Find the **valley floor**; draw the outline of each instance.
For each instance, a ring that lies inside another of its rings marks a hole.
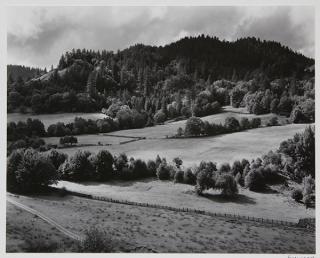
[[[238,215],[296,222],[301,218],[311,217],[315,218],[315,209],[306,209],[303,204],[296,203],[290,196],[291,191],[286,191],[279,186],[279,191],[274,190],[266,193],[259,193],[250,191],[239,187],[239,194],[235,197],[231,199],[226,199],[221,196],[219,191],[211,190],[205,192],[205,196],[200,197],[194,193],[194,186],[184,184],[174,183],[170,181],[151,180],[143,180],[127,182],[115,181],[107,183],[76,183],[65,181],[59,181],[57,187],[64,187],[68,190],[121,200],[126,200],[145,203],[163,205],[182,208],[191,208],[213,212],[234,214]]]
[[[310,230],[280,226],[275,227],[254,222],[235,220],[228,218],[214,218],[199,214],[183,213],[152,208],[137,207],[91,200],[70,196],[63,197],[53,196],[41,196],[33,197],[15,196],[8,194],[9,198],[35,209],[50,217],[71,231],[80,235],[89,227],[94,226],[106,231],[115,240],[115,245],[142,246],[160,252],[219,253],[315,253],[315,232]],[[7,214],[7,251],[19,251],[27,235],[18,236],[15,232],[40,231],[38,237],[46,236],[56,240],[60,244],[65,241],[64,237],[54,237],[54,229],[45,226],[42,222],[23,211],[19,211],[8,205]]]

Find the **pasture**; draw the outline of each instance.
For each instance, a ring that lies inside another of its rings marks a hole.
[[[117,243],[128,246],[128,250],[137,246],[143,246],[158,252],[218,253],[315,253],[315,242],[314,231],[297,228],[291,228],[283,226],[272,226],[259,223],[215,217],[215,218],[204,215],[169,211],[160,209],[139,207],[91,200],[70,196],[63,197],[51,196],[21,197],[13,197],[16,201],[29,206],[52,218],[59,224],[80,235],[89,227],[99,225],[99,230],[105,230],[112,238]],[[9,221],[11,225],[21,219],[13,216]],[[21,225],[30,227],[31,221],[26,219]]]
[[[158,154],[162,157],[166,157],[169,162],[175,157],[181,157],[185,166],[191,166],[198,163],[203,160],[216,162],[219,164],[226,162],[232,162],[238,159],[244,158],[249,159],[256,158],[266,153],[271,150],[276,150],[281,142],[289,138],[293,137],[295,133],[302,132],[307,125],[303,124],[289,124],[289,125],[261,128],[229,134],[209,137],[181,139],[150,139],[155,133],[156,130],[159,134],[163,133],[163,126],[157,126],[150,128],[138,129],[146,132],[140,136],[145,136],[147,139],[120,145],[117,142],[128,140],[119,136],[119,140],[115,137],[86,135],[78,136],[78,141],[80,144],[85,143],[90,143],[97,144],[98,140],[100,142],[114,144],[110,146],[88,146],[80,148],[94,153],[106,148],[113,154],[125,153],[129,156],[136,158],[141,158],[145,160],[151,159],[155,159]],[[72,156],[79,148],[75,147],[60,150]],[[131,130],[125,130],[127,135],[133,135],[137,136],[136,129]],[[58,138],[53,139],[49,138],[45,138],[45,142],[58,143]],[[119,135],[124,131],[118,131]],[[151,129],[153,131],[146,131]]]
[[[212,190],[206,191],[204,196],[197,196],[194,191],[194,186],[184,184],[174,183],[170,181],[150,180],[123,182],[113,181],[105,183],[78,183],[63,181],[59,181],[57,187],[60,188],[64,187],[69,190],[74,191],[117,199],[177,207],[191,208],[213,212],[237,214],[247,216],[297,222],[300,218],[309,217],[315,217],[315,213],[314,209],[306,209],[303,204],[295,202],[290,196],[290,191],[283,188],[263,193],[254,192],[239,187],[239,194],[233,198],[225,198],[220,195],[220,191]]]

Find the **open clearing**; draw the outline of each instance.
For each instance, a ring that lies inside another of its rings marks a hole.
[[[210,190],[206,192],[206,196],[200,197],[194,193],[194,187],[186,184],[176,184],[170,181],[150,180],[139,181],[125,182],[117,182],[113,181],[109,183],[76,183],[64,181],[59,181],[57,188],[65,187],[69,190],[74,191],[122,200],[127,200],[146,203],[165,205],[174,207],[199,209],[213,212],[228,213],[263,218],[282,220],[296,222],[301,218],[311,217],[315,217],[315,209],[307,209],[301,204],[295,202],[290,196],[290,192],[279,193],[261,193],[253,192],[239,187],[239,195],[231,199],[225,199],[221,196],[219,191]]]
[[[309,230],[280,226],[274,227],[254,222],[235,220],[228,218],[213,218],[205,215],[175,212],[160,209],[137,207],[91,200],[70,196],[62,197],[50,196],[28,197],[12,197],[17,201],[41,212],[73,232],[81,234],[89,227],[98,225],[99,229],[104,230],[115,240],[133,246],[143,246],[161,252],[168,252],[227,253],[315,253],[315,232]],[[7,227],[17,224],[22,227],[30,226],[31,222],[30,218],[23,219],[25,214],[18,216],[12,216],[9,212]],[[40,226],[43,230],[47,227]],[[34,228],[39,227],[34,224]]]
[[[185,126],[186,120],[182,120],[175,122],[167,123],[160,125],[138,129],[121,130],[116,132],[112,132],[112,134],[117,135],[132,136],[137,137],[158,138],[162,138],[176,134],[178,128],[180,127],[184,128]],[[248,114],[245,108],[233,108],[230,106],[225,106],[222,113],[207,116],[200,118],[204,121],[207,121],[211,123],[217,123],[215,124],[223,123],[227,117],[234,117],[239,120],[243,117],[247,117],[248,119],[257,118],[261,118],[262,125],[264,125],[269,121],[271,117],[276,116],[275,114],[256,115],[252,114]],[[281,116],[277,116],[280,123],[286,123],[287,118]]]
[[[169,139],[148,139],[136,141],[121,145],[116,143],[118,137],[111,137],[95,135],[85,135],[78,137],[78,143],[90,143],[97,144],[98,141],[108,143],[108,137],[114,145],[108,146],[88,146],[80,148],[95,153],[103,149],[107,149],[113,154],[125,153],[129,156],[136,158],[140,158],[144,160],[155,159],[158,154],[162,157],[166,157],[169,162],[175,157],[181,157],[185,166],[191,166],[198,163],[203,160],[216,162],[219,164],[226,162],[232,162],[235,160],[245,158],[249,159],[256,158],[267,153],[268,151],[277,149],[282,141],[287,139],[293,137],[295,133],[302,132],[307,125],[305,124],[289,124],[289,125],[261,128],[235,133],[216,136],[199,138]],[[73,155],[79,148],[75,147],[61,150],[69,155]],[[161,126],[157,126],[152,128],[161,132]],[[144,137],[150,137],[146,131]],[[121,138],[117,141],[123,141],[127,139]],[[46,138],[46,142],[50,142],[50,138]],[[150,128],[139,129],[145,130]]]
[[[32,114],[10,113],[8,113],[7,116],[7,122],[14,122],[25,121],[29,118],[36,119],[38,119],[43,122],[44,125],[47,130],[48,125],[54,124],[58,122],[68,123],[73,122],[75,117],[81,117],[85,119],[89,119],[96,120],[100,119],[105,118],[105,115],[101,113],[68,113],[46,114],[40,114],[38,115]]]

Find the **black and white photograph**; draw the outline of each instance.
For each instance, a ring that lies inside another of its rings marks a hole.
[[[141,5],[128,4],[100,5],[63,5],[20,4],[5,5],[5,32],[6,40],[3,94],[1,102],[6,110],[3,122],[8,126],[1,138],[6,139],[2,147],[4,161],[1,181],[4,185],[4,253],[122,253],[129,257],[131,253],[230,254],[233,258],[242,255],[276,254],[280,257],[316,258],[316,146],[315,141],[316,55],[316,27],[317,7],[314,1],[300,1],[298,5],[267,5],[241,5],[189,4],[170,5],[162,1]]]

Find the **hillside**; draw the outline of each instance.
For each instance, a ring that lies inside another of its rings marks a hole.
[[[38,77],[43,74],[47,71],[42,69],[18,65],[7,65],[7,72],[8,80],[9,82],[10,78],[15,81],[20,77],[25,81],[35,77]]]
[[[228,105],[246,107],[250,113],[259,114],[275,113],[290,116],[294,110],[293,118],[295,122],[312,122],[314,105],[314,70],[308,69],[314,65],[314,60],[293,51],[277,42],[264,41],[254,38],[245,38],[232,42],[222,41],[215,37],[201,36],[185,38],[162,47],[155,47],[139,44],[115,53],[106,50],[98,51],[74,49],[61,55],[57,68],[45,74],[41,74],[26,82],[16,81],[8,82],[8,112],[25,112],[30,109],[35,113],[82,112],[95,112],[103,110],[107,115],[118,118],[121,128],[125,129],[149,126],[179,117],[205,116],[221,112],[220,106]],[[129,111],[129,121],[122,122],[127,117],[124,112]],[[142,121],[137,125],[131,125],[137,120]]]

